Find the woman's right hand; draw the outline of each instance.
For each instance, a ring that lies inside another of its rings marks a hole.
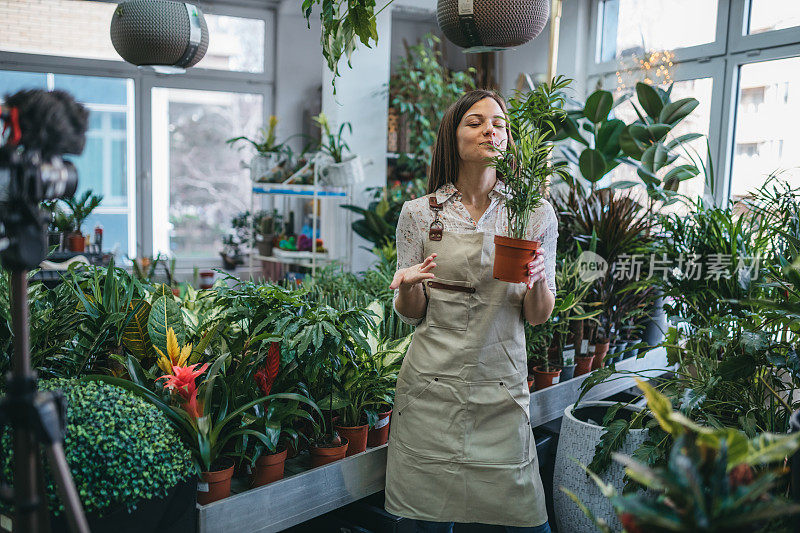
[[[426,279],[431,279],[436,276],[430,272],[436,265],[433,261],[437,254],[434,253],[429,256],[421,263],[404,269],[398,270],[395,274],[392,282],[389,287],[392,290],[400,288],[409,288],[424,281]]]

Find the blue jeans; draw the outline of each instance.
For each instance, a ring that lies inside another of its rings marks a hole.
[[[416,520],[416,533],[453,533],[454,522],[436,522]],[[540,526],[530,527],[504,526],[507,533],[552,533],[548,522],[546,522]]]

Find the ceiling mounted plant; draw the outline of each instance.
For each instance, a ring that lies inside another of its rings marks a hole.
[[[565,89],[573,81],[559,75],[548,83],[538,86],[535,90],[525,94],[519,92],[509,99],[507,118],[510,126],[512,139],[505,150],[491,159],[491,163],[502,177],[509,195],[505,203],[508,220],[508,237],[495,235],[496,255],[494,269],[494,278],[513,283],[525,282],[527,278],[527,264],[533,259],[535,251],[542,243],[525,239],[531,216],[540,203],[544,186],[555,176],[566,176],[566,164],[552,161],[550,156],[553,147],[552,140],[557,129],[557,125],[564,117]]]
[[[376,4],[375,0],[303,0],[302,11],[310,29],[310,19],[315,5],[320,5],[320,19],[322,24],[321,39],[322,51],[328,67],[333,74],[332,85],[335,93],[335,80],[339,75],[338,64],[343,56],[347,56],[348,66],[352,67],[350,60],[357,43],[356,38],[369,48],[371,42],[377,44],[378,38],[376,23],[376,18],[378,14],[391,4],[390,0],[376,13],[375,10]]]

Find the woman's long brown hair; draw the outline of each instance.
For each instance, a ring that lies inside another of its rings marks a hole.
[[[492,98],[497,102],[505,115],[507,111],[505,100],[495,92],[486,90],[474,90],[464,94],[453,104],[447,109],[440,124],[436,140],[433,148],[431,164],[427,187],[428,194],[435,192],[441,186],[448,183],[455,183],[458,177],[459,163],[460,159],[456,135],[457,128],[462,118],[473,105],[485,98]],[[512,143],[511,133],[507,123],[506,128],[508,143]],[[498,172],[498,179],[502,177]]]

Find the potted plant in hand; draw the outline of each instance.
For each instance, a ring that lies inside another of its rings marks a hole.
[[[88,217],[100,204],[103,197],[92,195],[92,190],[87,190],[83,195],[78,198],[74,196],[69,198],[64,199],[64,201],[71,211],[72,228],[67,237],[68,249],[73,252],[85,252],[85,239],[82,233],[82,228],[83,224]]]
[[[511,132],[507,147],[498,155],[490,159],[509,192],[505,205],[508,219],[508,236],[496,235],[494,239],[495,247],[494,278],[513,283],[525,282],[528,278],[527,267],[541,243],[525,239],[531,215],[541,202],[543,189],[552,177],[566,174],[566,164],[554,163],[550,157],[553,146],[552,141],[558,121],[566,114],[563,108],[565,100],[563,91],[571,81],[560,76],[547,83],[541,85],[526,95],[518,92],[509,102],[507,118]]]
[[[320,127],[322,131],[322,138],[320,146],[320,151],[328,155],[333,161],[332,163],[322,164],[320,168],[320,174],[324,182],[333,186],[345,186],[363,181],[364,177],[362,164],[359,156],[355,155],[345,156],[345,151],[350,151],[348,144],[344,141],[343,134],[346,127],[352,135],[352,125],[348,122],[343,123],[336,134],[332,133],[329,121],[324,113],[321,113],[313,119]]]

